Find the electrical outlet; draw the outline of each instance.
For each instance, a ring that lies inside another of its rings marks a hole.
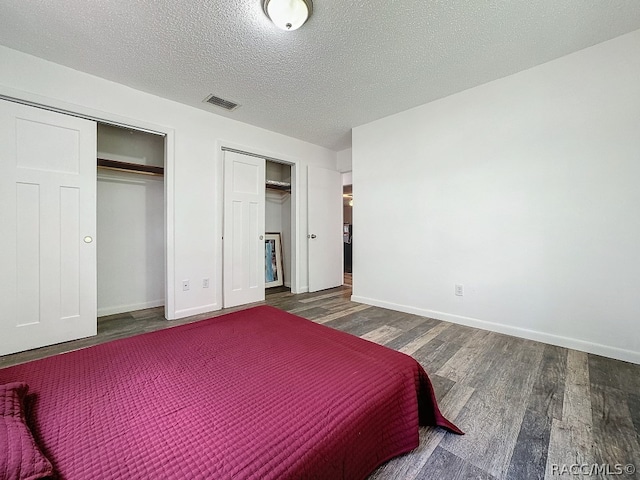
[[[183,291],[188,291],[190,288],[190,284],[189,280],[183,280],[182,283]]]
[[[209,278],[204,278],[202,281],[202,288],[209,288]]]
[[[464,294],[464,286],[461,284],[455,284],[455,295],[458,296],[463,296]]]

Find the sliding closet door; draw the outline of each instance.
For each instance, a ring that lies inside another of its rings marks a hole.
[[[80,338],[96,334],[96,253],[94,240],[96,227],[96,126],[94,122],[6,101],[0,101],[0,226],[0,307],[1,355]]]
[[[224,230],[223,253],[223,303],[225,308],[265,300],[265,245],[264,240],[265,218],[265,159],[224,151]]]

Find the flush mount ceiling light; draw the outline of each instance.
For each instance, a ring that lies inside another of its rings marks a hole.
[[[263,0],[263,8],[266,14],[278,28],[288,31],[296,30],[305,23],[312,13],[313,7],[312,0]]]

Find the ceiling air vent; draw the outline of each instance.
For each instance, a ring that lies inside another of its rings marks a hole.
[[[228,111],[232,111],[236,109],[239,105],[231,101],[223,99],[212,94],[207,97],[204,102],[215,106],[220,107]]]

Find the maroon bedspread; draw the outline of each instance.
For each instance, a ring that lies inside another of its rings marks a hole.
[[[439,425],[458,432],[438,411],[430,381],[420,365],[411,357],[270,307],[262,306],[186,325],[116,341],[0,370],[0,383],[23,381],[34,396],[30,419],[36,439],[62,479],[111,479],[158,478],[195,479],[287,478],[362,479],[387,459],[418,447],[418,424]]]

